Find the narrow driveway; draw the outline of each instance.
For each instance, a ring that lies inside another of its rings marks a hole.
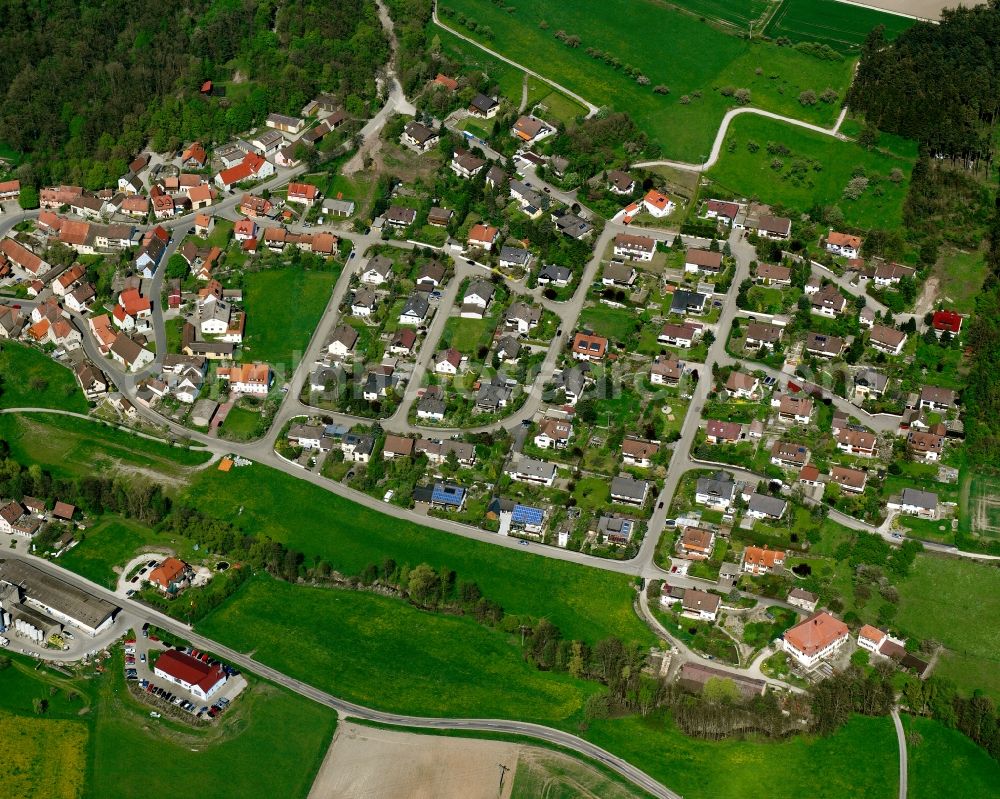
[[[908,760],[905,733],[898,712],[898,708],[894,707],[891,712],[893,722],[897,737],[899,754],[899,786],[898,799],[906,799],[908,790]]]

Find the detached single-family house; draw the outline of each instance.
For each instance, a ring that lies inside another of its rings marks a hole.
[[[944,436],[933,433],[916,430],[909,430],[907,437],[907,444],[908,450],[914,459],[926,462],[936,462],[940,460],[943,450]]]
[[[499,264],[501,268],[514,269],[514,268],[527,269],[531,263],[532,257],[531,252],[526,249],[510,246],[503,246],[500,251]]]
[[[568,421],[549,417],[544,419],[540,425],[538,433],[534,437],[535,445],[543,449],[564,449],[569,443],[573,434],[573,427]]]
[[[644,197],[642,203],[644,210],[652,216],[656,218],[662,218],[671,214],[677,205],[666,195],[654,189],[650,189]]]
[[[543,267],[540,271],[537,279],[538,285],[551,285],[557,287],[564,287],[570,284],[572,277],[572,271],[567,267],[550,264]]]
[[[809,424],[814,406],[813,400],[807,397],[794,396],[783,394],[772,399],[772,406],[778,408],[778,419],[782,422],[789,424]]]
[[[740,212],[741,208],[738,203],[712,199],[706,202],[704,212],[704,218],[709,219],[715,219],[722,222],[727,226],[731,226]]]
[[[862,244],[862,239],[857,236],[836,232],[831,229],[826,238],[825,249],[829,252],[851,259],[858,258]]]
[[[648,468],[652,466],[652,459],[656,456],[659,451],[659,444],[655,442],[640,439],[630,438],[626,438],[622,444],[622,448],[623,462],[628,465],[643,468]]]
[[[741,424],[737,422],[714,420],[707,420],[706,425],[706,442],[712,444],[733,444],[737,443],[741,440],[743,430]]]
[[[555,133],[555,129],[551,127],[541,120],[531,116],[525,116],[521,115],[516,121],[511,130],[511,134],[516,138],[525,143],[530,144],[541,140]]]
[[[753,519],[779,520],[783,517],[787,507],[787,503],[785,500],[765,494],[754,492],[749,499],[747,515]]]
[[[461,353],[456,349],[450,348],[437,354],[433,360],[435,374],[454,376],[459,372],[463,358]]]
[[[636,187],[636,182],[634,178],[627,173],[620,170],[612,170],[607,173],[608,190],[613,193],[622,196],[626,196],[632,194]]]
[[[737,370],[733,370],[730,374],[725,385],[726,390],[731,396],[742,399],[753,399],[757,394],[760,388],[760,380],[753,375]]]
[[[949,410],[957,404],[957,395],[953,390],[930,386],[924,386],[921,390],[919,397],[919,409],[941,412]]]
[[[359,336],[358,332],[353,326],[342,324],[336,327],[332,333],[330,342],[327,347],[328,353],[340,359],[345,358],[351,354]]]
[[[379,286],[391,280],[393,273],[393,265],[391,260],[383,255],[376,255],[369,260],[363,269],[360,276],[360,281],[365,284]]]
[[[784,566],[786,555],[784,551],[770,549],[766,547],[746,546],[741,559],[741,570],[745,573],[756,575],[762,575],[770,573]]]
[[[467,110],[470,115],[486,119],[492,119],[498,113],[500,106],[499,101],[495,98],[478,93],[471,100]]]
[[[658,342],[664,345],[687,349],[692,347],[701,334],[701,327],[690,323],[679,324],[671,323],[667,323],[663,325],[660,333],[657,338]]]
[[[603,337],[588,333],[582,332],[578,332],[574,337],[571,347],[572,357],[577,360],[590,361],[598,361],[603,359],[606,353],[608,346],[608,340]]]
[[[604,286],[624,288],[631,288],[637,277],[637,273],[634,267],[628,264],[621,262],[612,261],[605,266],[601,279]]]
[[[393,205],[389,207],[383,216],[385,223],[391,227],[397,229],[405,229],[414,223],[416,219],[416,211],[411,208]]]
[[[377,305],[377,298],[375,292],[365,287],[355,291],[351,303],[351,314],[358,317],[366,318],[372,315]]]
[[[401,138],[402,142],[416,149],[421,152],[426,152],[438,144],[440,140],[440,136],[439,132],[419,122],[411,121],[404,128]]]
[[[479,248],[490,252],[499,237],[499,229],[493,226],[479,223],[473,226],[469,231],[467,239],[468,248]]]
[[[682,614],[704,621],[715,622],[721,602],[721,596],[691,588],[685,590],[682,602]]]
[[[938,496],[934,493],[907,487],[902,490],[901,494],[890,498],[887,503],[887,507],[891,510],[897,510],[906,515],[911,515],[934,520],[937,516]]]
[[[461,149],[454,151],[452,159],[450,163],[450,168],[456,175],[465,179],[470,179],[478,174],[486,166],[486,161],[473,155],[468,151]]]
[[[782,468],[799,469],[808,463],[810,455],[809,449],[802,445],[778,440],[774,443],[771,450],[771,463]]]
[[[678,551],[684,557],[691,560],[704,560],[710,558],[713,552],[716,536],[714,532],[710,530],[689,525],[685,527],[678,542]]]
[[[781,341],[783,332],[781,327],[767,323],[750,322],[747,326],[745,345],[745,349],[758,349],[762,347],[771,350]]]
[[[656,251],[656,241],[651,237],[621,233],[615,236],[613,252],[615,256],[646,262],[652,261]]]
[[[507,473],[514,481],[533,483],[552,487],[556,477],[557,470],[555,465],[544,461],[530,458],[521,457],[517,462],[507,467]]]
[[[836,435],[837,449],[843,452],[862,457],[874,457],[877,453],[877,436],[873,433],[857,429],[851,426],[845,426],[837,431]]]
[[[856,494],[864,493],[867,481],[867,472],[842,466],[832,466],[830,474],[830,480],[841,487],[845,491]]]
[[[869,338],[869,342],[874,349],[887,354],[896,356],[900,355],[907,340],[907,334],[893,328],[878,324],[874,324],[871,329]]]
[[[612,502],[622,504],[638,506],[644,505],[649,494],[651,484],[644,480],[639,480],[629,476],[619,476],[612,479],[610,491]]]
[[[650,383],[654,385],[677,385],[683,374],[683,366],[679,360],[672,356],[655,356],[650,367]]]
[[[824,358],[832,358],[839,357],[843,352],[846,346],[846,341],[842,338],[813,332],[809,332],[806,339],[805,346],[806,351],[811,355]]]
[[[688,248],[686,252],[684,270],[688,273],[699,274],[720,274],[723,270],[723,256],[721,252],[715,252],[708,250],[693,248]]]
[[[802,609],[809,613],[815,612],[819,599],[818,595],[797,587],[791,590],[787,598],[787,602],[792,605]]]
[[[505,330],[520,335],[528,335],[538,324],[541,317],[541,309],[522,302],[516,302],[509,307],[504,315]]]
[[[768,286],[774,285],[781,286],[787,286],[791,285],[791,269],[785,266],[766,263],[758,264],[755,273],[755,278],[758,283]]]
[[[715,509],[728,510],[733,502],[736,491],[736,486],[729,474],[720,471],[709,477],[697,478],[695,500],[697,504],[705,505]]]
[[[418,326],[426,320],[429,310],[429,303],[425,295],[419,292],[414,292],[407,299],[399,316],[399,325],[407,325]]]
[[[812,312],[829,318],[835,318],[844,311],[847,301],[834,284],[825,284],[821,289],[810,296],[810,303]]]

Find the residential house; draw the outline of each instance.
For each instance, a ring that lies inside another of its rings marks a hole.
[[[416,280],[416,286],[417,290],[428,292],[438,288],[443,284],[446,273],[446,269],[444,265],[437,261],[431,261],[422,265],[419,269]]]
[[[642,203],[643,209],[652,216],[656,218],[662,218],[670,215],[676,207],[676,204],[666,195],[654,189],[650,189],[643,198]]]
[[[471,100],[467,110],[470,115],[486,119],[492,119],[499,111],[500,105],[497,99],[478,93]]]
[[[550,217],[557,230],[561,233],[577,240],[585,240],[592,234],[594,229],[592,224],[566,209],[560,209],[551,213]]]
[[[906,515],[914,515],[922,518],[933,519],[937,518],[938,496],[934,493],[907,487],[902,490],[901,494],[890,498],[887,503],[887,507],[891,510],[896,510]]]
[[[619,546],[624,546],[631,539],[636,528],[636,519],[618,514],[603,514],[599,518],[596,529],[588,532],[595,533],[599,537],[602,543]]]
[[[539,484],[549,487],[553,485],[557,474],[557,470],[555,465],[547,462],[531,458],[522,457],[506,468],[506,472],[514,481]]]
[[[534,444],[538,447],[544,449],[566,449],[573,435],[573,426],[565,420],[547,417],[540,424],[538,433],[534,436]]]
[[[115,339],[108,352],[114,360],[129,370],[136,371],[153,362],[155,356],[151,351],[145,348],[145,340],[138,341],[121,332]]]
[[[791,286],[791,269],[785,266],[763,263],[756,266],[755,275],[756,282],[768,286],[774,285],[781,286]]]
[[[701,326],[690,323],[679,324],[671,323],[665,323],[662,328],[660,333],[657,338],[658,342],[664,345],[687,349],[692,347],[701,334]]]
[[[846,341],[842,338],[813,332],[809,332],[806,339],[805,346],[806,351],[811,355],[824,358],[832,358],[839,357],[843,352],[846,346]]]
[[[324,214],[335,217],[350,217],[355,213],[356,207],[354,200],[347,200],[339,197],[337,198],[324,200],[322,204],[322,210]]]
[[[440,140],[440,136],[439,132],[419,122],[411,121],[405,125],[401,140],[402,142],[416,149],[421,152],[426,152],[436,146]]]
[[[376,255],[369,260],[363,269],[360,276],[360,281],[365,284],[378,286],[388,282],[392,279],[393,273],[393,265],[391,260],[383,255]]]
[[[936,462],[942,459],[944,436],[929,432],[910,430],[907,436],[907,446],[911,456],[916,460],[927,462]]]
[[[605,266],[602,276],[602,283],[604,286],[624,288],[631,288],[637,277],[637,273],[634,267],[628,264],[616,261],[612,261]]]
[[[471,318],[482,318],[494,295],[495,291],[494,284],[485,280],[477,279],[470,282],[463,295],[461,315]],[[467,308],[473,309],[467,315]]]
[[[781,341],[783,332],[781,327],[771,324],[766,323],[750,322],[747,326],[745,344],[745,348],[750,349],[756,349],[765,348],[771,351]]]
[[[428,212],[427,221],[429,225],[436,227],[444,228],[449,225],[454,215],[454,211],[446,208],[438,207],[433,207]]]
[[[643,468],[650,468],[653,464],[652,460],[659,451],[659,446],[657,442],[633,438],[626,438],[622,444],[623,462],[627,465]]]
[[[718,220],[722,222],[727,226],[731,226],[740,212],[741,208],[738,203],[713,199],[706,202],[704,212],[704,218]]]
[[[752,399],[757,395],[760,388],[760,380],[753,375],[737,370],[733,370],[730,374],[725,385],[726,390],[731,396],[742,399]]]
[[[438,374],[452,376],[457,375],[461,367],[463,356],[457,349],[450,348],[435,355],[433,360],[434,368],[434,372]]]
[[[787,598],[787,602],[792,605],[802,609],[809,613],[814,613],[818,604],[819,598],[816,594],[797,587],[791,590]]]
[[[932,319],[931,327],[939,338],[946,332],[953,336],[958,335],[961,330],[963,319],[959,314],[953,311],[939,310],[934,313]]]
[[[636,187],[636,182],[634,178],[627,173],[620,170],[612,170],[607,173],[608,190],[613,193],[622,196],[626,196],[632,194]]]
[[[467,239],[467,244],[469,248],[479,248],[490,252],[499,237],[499,229],[493,226],[479,223],[473,226],[469,231]]]
[[[714,445],[725,444],[736,444],[742,439],[742,424],[734,422],[715,420],[707,420],[706,425],[706,442]]]
[[[765,494],[755,492],[750,496],[748,507],[747,516],[754,519],[779,520],[783,517],[787,508],[787,503],[785,500]]]
[[[678,288],[673,291],[670,312],[674,314],[684,315],[689,313],[694,314],[700,314],[704,313],[706,303],[708,299],[707,295],[699,292]]]
[[[499,264],[501,268],[510,269],[527,269],[530,265],[532,259],[532,255],[530,251],[526,249],[510,246],[503,246],[500,251]],[[540,285],[543,282],[539,280]]]
[[[646,262],[652,261],[656,251],[656,240],[651,237],[621,233],[615,236],[613,252],[615,256]]]
[[[355,291],[351,303],[351,315],[364,318],[371,316],[377,305],[377,298],[375,292],[367,288],[362,288]]]
[[[647,481],[634,478],[630,476],[619,476],[612,479],[610,488],[611,500],[615,503],[639,506],[644,505],[649,494],[651,484]]]
[[[482,171],[486,164],[485,160],[477,157],[467,150],[461,149],[454,151],[450,166],[451,170],[458,176],[465,179],[470,179],[478,174]]]
[[[255,222],[251,219],[243,219],[235,223],[233,233],[235,241],[256,241],[258,237],[258,228]]]
[[[858,258],[862,244],[862,239],[857,236],[836,232],[830,229],[825,242],[825,249],[829,252],[851,259]]]
[[[20,194],[20,184],[19,180],[9,180],[0,182],[0,202],[10,200],[18,199]]]
[[[516,121],[511,129],[511,133],[514,137],[527,144],[531,144],[541,140],[555,133],[555,129],[550,126],[541,120],[531,116],[526,116],[522,115]]]
[[[332,333],[330,342],[327,347],[328,353],[339,359],[347,358],[353,351],[359,335],[356,329],[350,325],[342,324],[336,327]]]
[[[398,318],[399,325],[407,325],[420,326],[426,319],[429,312],[429,303],[426,297],[422,294],[418,292],[414,292],[407,299]]]
[[[878,324],[874,324],[871,329],[869,338],[869,342],[873,348],[881,352],[891,355],[896,356],[900,355],[907,340],[907,334],[893,328]]]
[[[706,505],[715,509],[729,510],[735,496],[736,486],[730,475],[723,471],[719,471],[710,477],[697,478],[695,500],[697,504]]]
[[[219,368],[216,373],[218,378],[229,381],[229,389],[232,394],[244,394],[262,397],[267,395],[270,387],[273,375],[269,366],[264,363],[248,363],[225,368]]]
[[[874,433],[863,431],[852,426],[848,426],[838,430],[835,436],[838,450],[850,454],[862,457],[874,457],[877,453],[877,438]]]
[[[881,261],[876,266],[872,278],[875,285],[882,287],[889,287],[897,284],[904,278],[912,278],[915,273],[915,269],[894,262],[888,263]]]
[[[374,435],[367,433],[358,433],[348,432],[341,438],[341,449],[344,454],[344,461],[363,463],[368,463],[373,452],[376,440]]]
[[[106,394],[109,388],[110,382],[106,375],[95,365],[89,361],[83,360],[74,367],[74,374],[87,400],[93,401]]]
[[[275,172],[274,166],[255,152],[248,152],[237,165],[220,171],[215,178],[215,182],[218,188],[224,190],[230,190],[239,184],[253,180],[261,180],[273,176]]]
[[[921,390],[919,397],[919,409],[940,412],[946,411],[957,405],[957,395],[953,390],[930,386],[924,386]]]
[[[408,227],[414,223],[416,218],[416,211],[411,208],[393,205],[389,207],[383,216],[385,223],[396,229],[403,229]]]
[[[501,338],[497,343],[495,349],[495,354],[502,363],[516,363],[519,359],[521,346],[514,337],[508,335]]]
[[[809,424],[814,406],[813,400],[807,397],[792,396],[787,394],[783,394],[772,399],[772,406],[778,408],[778,419],[782,422],[789,424]]]
[[[541,309],[522,302],[514,302],[507,310],[504,315],[505,329],[509,332],[514,332],[520,335],[528,335],[538,324],[541,317]]]
[[[439,422],[443,421],[446,410],[446,404],[442,397],[442,393],[439,386],[430,386],[423,394],[418,401],[416,415],[418,420]]]
[[[855,399],[856,401],[870,397],[881,397],[885,392],[888,382],[888,377],[871,369],[866,368],[856,373],[853,378]]]
[[[812,312],[828,318],[835,318],[844,311],[847,301],[835,284],[828,283],[810,296],[810,303]]]
[[[201,169],[207,164],[207,154],[203,145],[199,142],[194,142],[182,152],[181,161],[183,167],[194,169]]]
[[[411,328],[400,328],[396,332],[390,342],[389,347],[389,353],[393,355],[406,356],[412,354],[416,339],[416,332]]]
[[[683,366],[674,356],[655,356],[650,367],[650,383],[654,385],[677,385],[683,374]]]
[[[691,560],[705,560],[711,557],[714,549],[716,536],[713,531],[688,525],[684,527],[678,542],[678,551],[684,557]]]
[[[509,404],[513,394],[512,389],[507,385],[504,379],[498,375],[488,382],[481,382],[476,395],[476,410],[480,412],[495,413]]]
[[[724,270],[722,253],[708,250],[693,248],[687,248],[684,268],[686,273],[719,274]]]
[[[572,342],[571,349],[572,357],[577,360],[590,361],[599,361],[603,359],[608,347],[608,340],[603,337],[588,333],[582,332],[577,332]]]
[[[551,285],[557,287],[564,287],[570,284],[572,277],[572,272],[568,267],[549,264],[543,267],[539,272],[537,280],[538,284],[544,286]]]
[[[375,402],[390,395],[395,382],[394,367],[390,365],[381,365],[370,369],[365,376],[362,388],[362,396],[368,402]]]
[[[383,458],[387,460],[392,460],[398,457],[410,457],[414,454],[415,440],[411,438],[397,435],[387,434],[383,446]]]
[[[808,463],[810,455],[809,449],[804,446],[790,442],[780,441],[774,443],[771,450],[771,463],[780,467],[792,469],[799,469]]]
[[[65,304],[68,309],[77,313],[85,313],[89,311],[90,305],[96,297],[96,291],[93,285],[88,282],[84,282],[79,285],[69,294],[65,297]]]
[[[811,669],[838,650],[849,638],[848,626],[827,612],[821,612],[787,630],[782,637],[782,647],[802,668]]]
[[[238,210],[244,215],[252,218],[269,216],[272,212],[273,206],[270,200],[248,193],[244,193]]]
[[[715,622],[721,602],[721,596],[691,588],[685,590],[682,602],[682,609],[683,615],[688,616],[704,621]]]
[[[766,547],[748,546],[744,550],[741,560],[741,570],[745,573],[756,575],[762,575],[771,573],[783,567],[787,554],[781,550],[774,550]]]
[[[842,466],[835,465],[831,467],[830,477],[830,481],[838,485],[844,490],[851,493],[859,494],[864,492],[867,481],[867,474],[865,471]]]
[[[442,440],[428,439],[416,439],[414,451],[416,455],[424,454],[431,465],[439,465],[447,462],[452,455],[459,465],[465,467],[470,467],[476,464],[475,447],[470,443],[446,439]]]
[[[498,166],[494,165],[487,170],[485,181],[487,188],[497,189],[501,187],[507,181],[507,177],[503,170]]]

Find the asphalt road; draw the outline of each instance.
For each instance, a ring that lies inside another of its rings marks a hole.
[[[898,743],[899,757],[899,788],[898,795],[899,799],[906,799],[908,790],[908,763],[907,748],[905,734],[898,712],[898,708],[894,707],[891,712]]]

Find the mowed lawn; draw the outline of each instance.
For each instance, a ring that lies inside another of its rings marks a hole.
[[[241,651],[253,651],[256,659],[332,693],[369,706],[416,715],[517,718],[547,723],[566,722],[578,715],[588,694],[599,689],[596,684],[572,679],[568,675],[541,672],[523,659],[519,648],[508,635],[478,624],[474,619],[420,611],[398,599],[344,589],[299,587],[261,575],[240,589],[234,597],[196,626],[200,632]]]
[[[260,361],[276,366],[284,366],[290,372],[301,358],[329,300],[332,289],[340,270],[316,271],[293,267],[249,273],[245,279],[244,294],[247,317],[243,354],[243,361]]]
[[[8,442],[13,458],[25,464],[36,463],[57,477],[78,477],[111,469],[132,470],[153,470],[169,478],[187,477],[190,467],[205,463],[211,456],[207,451],[183,449],[145,438],[89,420],[44,413],[0,415],[0,438]]]
[[[629,642],[652,643],[652,635],[632,610],[633,589],[630,577],[475,541],[393,517],[367,508],[304,481],[258,464],[224,473],[212,468],[199,472],[181,498],[217,517],[229,520],[249,533],[269,536],[313,557],[322,556],[335,569],[350,575],[359,574],[369,564],[381,565],[387,557],[414,567],[423,562],[455,570],[458,579],[477,582],[484,595],[500,603],[508,613],[522,613],[550,619],[569,638],[578,638],[592,643],[614,634]]]
[[[724,113],[735,103],[719,91],[726,87],[750,89],[752,105],[825,125],[833,123],[839,110],[836,103],[802,107],[796,99],[803,90],[812,90],[819,94],[830,86],[842,95],[849,83],[853,62],[823,60],[766,42],[748,41],[718,30],[692,16],[649,0],[633,0],[624,14],[622,5],[595,0],[580,0],[571,4],[550,0],[504,2],[503,8],[487,0],[446,0],[438,9],[450,8],[490,28],[495,36],[488,41],[461,26],[453,16],[440,15],[443,23],[559,83],[594,104],[629,113],[640,128],[663,146],[663,157],[695,162],[705,160]],[[641,86],[624,72],[586,54],[589,47],[613,54],[649,78],[649,85]],[[580,45],[574,49],[563,44],[553,35],[560,30],[580,38]],[[669,95],[652,92],[656,85],[669,87]]]
[[[1000,764],[983,749],[959,732],[931,719],[905,715],[901,716],[908,740],[908,799],[940,799],[944,797],[994,797],[1000,794]]]
[[[938,641],[956,654],[944,656],[934,672],[949,677],[967,694],[977,688],[987,691],[996,699],[1000,699],[1000,628],[994,623],[956,623],[957,619],[969,618],[970,601],[974,605],[976,618],[990,621],[1000,618],[1000,570],[993,566],[979,564],[966,559],[947,559],[922,554],[917,559],[911,574],[899,587],[901,597],[896,621],[899,627],[909,634]]]
[[[767,203],[778,203],[804,213],[817,205],[835,205],[842,209],[847,225],[865,228],[901,226],[902,209],[914,160],[862,149],[855,144],[758,116],[744,115],[733,121],[719,160],[708,174],[720,187],[739,196],[756,197]],[[844,197],[844,190],[860,168],[869,180],[869,186],[857,200]],[[788,154],[767,152],[769,142],[779,143],[788,149]],[[902,170],[902,179],[895,183],[888,178],[894,169]],[[748,143],[756,144],[758,148],[754,153]],[[782,164],[778,169],[775,158]]]
[[[886,37],[891,40],[913,25],[916,20],[834,0],[784,0],[768,23],[765,33],[772,38],[785,37],[795,42],[819,42],[841,51],[858,50],[870,31],[880,25],[884,26]]]
[[[889,718],[852,717],[845,726],[826,739],[803,735],[779,742],[736,740],[713,742],[687,737],[662,713],[647,718],[635,717],[612,720],[592,720],[583,736],[635,764],[686,799],[843,799],[854,796],[866,799],[894,799],[898,794],[898,750],[892,722]]]
[[[623,342],[627,339],[636,331],[638,319],[634,311],[621,308],[614,308],[603,305],[585,307],[579,317],[579,328],[590,330],[596,334],[617,342]]]
[[[447,321],[441,339],[441,347],[447,346],[455,348],[463,354],[474,358],[480,347],[489,346],[495,326],[495,320],[489,317],[482,319],[451,317]]]
[[[6,341],[0,344],[0,408],[39,407],[87,413],[88,404],[71,371],[39,351],[16,342]]]

